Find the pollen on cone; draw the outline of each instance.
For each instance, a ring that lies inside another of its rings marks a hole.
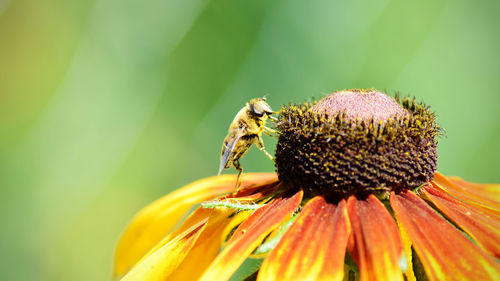
[[[320,100],[316,105],[312,107],[312,111],[318,113],[325,113],[331,116],[333,116],[344,113],[347,118],[354,119],[359,118],[357,119],[368,121],[372,119],[376,121],[384,121],[390,118],[397,116],[401,117],[408,116],[409,112],[394,100],[394,99],[383,93],[373,89],[367,90],[354,89],[352,90],[348,90],[335,92]]]

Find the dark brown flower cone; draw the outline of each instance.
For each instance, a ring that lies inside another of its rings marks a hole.
[[[289,105],[283,108],[279,118],[278,127],[280,134],[276,152],[276,165],[279,178],[283,182],[300,186],[315,193],[358,194],[385,193],[392,190],[407,189],[414,189],[430,181],[436,169],[437,153],[437,136],[440,130],[435,121],[435,116],[426,106],[411,99],[395,99],[375,90],[350,90],[336,92],[324,98],[315,104]]]

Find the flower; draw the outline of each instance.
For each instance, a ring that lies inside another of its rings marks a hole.
[[[202,179],[161,198],[142,210],[131,222],[118,243],[115,259],[115,275],[127,280],[227,280],[250,255],[266,256],[254,279],[263,280],[500,280],[500,217],[500,185],[470,183],[458,178],[445,176],[436,171],[438,127],[434,115],[427,106],[410,99],[391,98],[376,90],[352,90],[336,92],[314,104],[287,105],[281,111],[277,125],[279,137],[276,153],[277,173],[244,174],[240,190],[234,191],[235,176],[227,175]],[[200,203],[200,207],[196,208],[178,228],[174,227],[189,210]]]

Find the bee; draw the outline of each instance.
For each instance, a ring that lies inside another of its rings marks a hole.
[[[224,170],[234,166],[238,171],[236,189],[238,189],[243,171],[239,161],[255,142],[258,148],[262,151],[274,162],[273,156],[266,151],[262,138],[262,132],[271,135],[276,134],[276,131],[265,126],[267,119],[277,120],[271,116],[274,113],[264,97],[262,98],[255,98],[249,101],[236,115],[229,128],[228,133],[223,142],[221,156],[221,160],[218,175]]]

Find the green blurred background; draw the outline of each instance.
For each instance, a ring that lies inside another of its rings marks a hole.
[[[162,195],[193,180],[216,174],[221,144],[230,121],[247,100],[267,94],[270,105],[276,109],[287,102],[301,102],[312,96],[319,98],[335,90],[359,87],[401,92],[425,100],[439,115],[439,122],[448,132],[439,145],[439,170],[449,175],[459,175],[469,180],[481,182],[500,182],[500,97],[499,93],[500,67],[500,1],[448,1],[434,0],[412,1],[356,1],[172,0],[80,0],[0,0],[0,238],[0,280],[109,280],[111,273],[113,247],[128,220],[143,206]],[[273,164],[254,147],[242,162],[246,171],[273,171]],[[268,137],[265,141],[269,150],[274,151],[275,140]]]

